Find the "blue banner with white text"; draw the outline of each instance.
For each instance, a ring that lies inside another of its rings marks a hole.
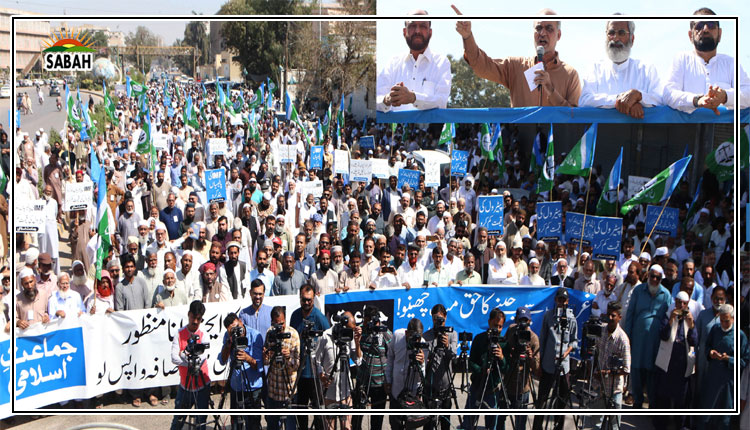
[[[677,208],[665,207],[662,214],[662,206],[647,205],[645,231],[650,232],[653,228],[653,233],[656,235],[661,235],[675,237],[677,236],[677,229],[680,222],[678,218],[679,214],[679,209]]]
[[[503,195],[498,196],[478,196],[478,219],[479,227],[485,227],[490,235],[502,235],[504,230],[504,204]]]
[[[210,203],[216,201],[225,201],[227,196],[226,187],[226,174],[225,169],[215,169],[206,171],[206,184],[207,198]]]
[[[75,386],[86,386],[86,366],[83,341],[82,328],[59,330],[40,336],[20,337],[16,339],[15,375],[16,381],[16,399],[21,399],[38,394]]]
[[[451,154],[451,176],[457,176],[462,177],[466,175],[468,162],[469,153],[468,151],[456,150],[454,149]]]
[[[537,239],[547,242],[553,242],[562,239],[562,203],[558,201],[554,202],[541,202],[537,203],[537,208],[536,212],[537,218]]]
[[[597,259],[619,259],[621,247],[622,233],[622,218],[614,217],[606,217],[587,215],[585,217],[585,228],[582,235],[582,230],[584,218],[584,214],[576,213],[568,211],[565,215],[566,217],[566,225],[565,232],[566,242],[579,243],[583,236],[583,244],[592,246],[592,258]]]
[[[417,170],[403,169],[399,169],[398,174],[398,180],[397,185],[399,189],[402,189],[404,184],[408,184],[412,190],[419,189],[419,184],[420,180],[421,172]]]

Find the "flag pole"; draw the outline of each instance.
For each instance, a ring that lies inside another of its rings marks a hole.
[[[670,195],[663,205],[661,210],[648,236],[641,249],[641,255],[644,251],[646,246],[647,246],[654,231],[671,197],[671,193]]]
[[[617,216],[618,212],[618,206],[617,208],[619,201],[619,196],[620,184],[618,180],[618,183],[616,191],[615,206],[615,216]]]
[[[581,232],[581,236],[579,242],[578,253],[576,263],[576,268],[579,269],[580,264],[580,260],[582,249],[582,244],[584,233],[585,228],[585,224],[587,213],[590,189],[590,181],[592,173],[592,167],[589,167],[589,173],[587,183],[586,185],[587,189],[584,210],[584,215]],[[550,198],[551,196],[551,190],[550,192]]]

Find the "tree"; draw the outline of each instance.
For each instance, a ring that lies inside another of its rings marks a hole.
[[[125,42],[126,46],[159,46],[161,39],[144,26],[137,26],[135,33],[131,32],[125,37]],[[142,56],[139,60],[136,55],[129,55],[125,58],[131,62],[138,64],[140,69],[147,73],[150,70],[151,60],[150,56]]]
[[[453,108],[471,108],[494,107],[510,107],[510,94],[508,89],[494,82],[478,77],[471,68],[462,58],[458,59],[453,59],[452,55],[448,55],[453,73],[451,95],[448,103],[448,107]]]
[[[108,38],[106,34],[102,31],[95,31],[91,36],[92,44],[95,48],[99,49],[108,47]]]

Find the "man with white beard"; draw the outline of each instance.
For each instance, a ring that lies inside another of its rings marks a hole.
[[[171,269],[166,269],[164,272],[162,284],[158,286],[153,298],[152,306],[163,310],[167,306],[175,306],[184,305],[189,303],[187,295],[183,289],[177,287],[176,273]]]
[[[81,261],[77,260],[72,263],[72,271],[73,275],[70,281],[70,288],[81,295],[83,301],[93,291],[94,285],[93,279],[87,277],[86,274],[84,265]]]
[[[340,275],[344,271],[345,267],[343,256],[343,250],[340,245],[336,245],[331,248],[331,255],[332,261],[331,268],[336,274]]]
[[[634,40],[635,23],[631,21],[608,21],[606,26],[605,49],[610,61],[603,60],[594,64],[593,69],[585,79],[578,105],[584,107],[616,108],[618,112],[639,119],[644,117],[644,107],[648,107],[662,105],[662,88],[655,68],[650,65],[646,65],[635,59],[630,59],[630,53]]]
[[[528,275],[521,278],[520,285],[525,286],[546,286],[545,280],[539,275],[540,265],[540,261],[534,257],[529,260],[528,267]]]
[[[149,303],[153,297],[157,288],[162,283],[162,272],[159,268],[164,266],[158,264],[158,258],[156,252],[152,251],[147,251],[147,255],[146,260],[147,266],[139,275],[145,282],[147,287],[148,293],[147,299]]]
[[[505,242],[499,240],[495,247],[495,258],[489,261],[488,277],[487,284],[493,284],[518,285],[518,276],[513,262],[507,255]]]
[[[156,254],[159,268],[164,267],[164,255],[170,251],[174,251],[167,238],[167,230],[165,225],[161,223],[157,223],[155,229],[156,240],[146,249],[147,261],[149,252]]]
[[[602,312],[606,312],[608,304],[611,302],[617,301],[617,296],[614,292],[616,288],[617,278],[615,274],[611,273],[603,281],[601,290],[597,292],[592,305],[592,315],[597,316],[601,316]]]
[[[39,234],[38,241],[40,248],[40,252],[47,253],[51,256],[53,264],[53,269],[55,274],[59,274],[60,270],[59,263],[59,238],[57,225],[58,213],[58,204],[53,197],[53,189],[51,185],[46,185],[43,194],[45,205],[43,210],[45,222],[45,229],[43,234]]]

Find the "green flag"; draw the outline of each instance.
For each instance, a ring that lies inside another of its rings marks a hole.
[[[330,102],[326,113],[321,123],[321,127],[324,135],[327,136],[329,135],[329,128],[331,117],[332,112],[331,108],[331,104]]]
[[[299,126],[300,130],[304,137],[307,145],[309,148],[309,143],[307,134],[305,129],[300,119],[295,106],[292,103],[292,110],[290,118],[290,120],[297,124]]]
[[[606,180],[596,207],[596,214],[600,216],[612,216],[616,215],[616,204],[619,197],[619,186],[621,171],[623,148],[621,147],[620,155],[614,164],[611,171]]]
[[[81,131],[83,127],[81,113],[80,109],[77,102],[74,98],[70,93],[69,89],[66,85],[66,97],[67,113],[68,121],[77,131]]]
[[[0,168],[0,194],[4,193],[7,186],[8,180],[8,178],[5,173],[3,168]]]
[[[489,125],[486,123],[482,123],[480,127],[480,145],[482,157],[490,161],[495,161],[494,141],[492,143],[492,137],[490,133]]]
[[[494,144],[494,157],[497,162],[499,166],[499,172],[502,178],[506,170],[503,147],[502,134],[502,129],[499,123],[496,123],[493,128],[493,132],[491,140]]]
[[[447,146],[449,149],[451,146],[452,140],[455,133],[455,123],[445,123],[439,138],[438,147]]]
[[[131,79],[131,91],[137,96],[145,95],[147,89],[144,85],[137,82]]]
[[[551,125],[546,154],[540,174],[538,182],[538,193],[546,191],[551,191],[554,185],[555,168],[554,159],[553,131]]]
[[[103,81],[103,85],[104,105],[106,113],[110,120],[115,126],[119,126],[119,121],[117,118],[115,113],[116,107],[111,99],[107,90],[105,81]]]
[[[705,160],[706,167],[716,176],[719,182],[723,182],[732,179],[734,176],[734,152],[735,148],[731,138],[720,145],[710,153],[708,155]]]
[[[693,156],[690,155],[677,161],[661,172],[645,184],[642,189],[623,205],[621,209],[621,214],[625,215],[634,207],[643,203],[648,203],[657,204],[669,198],[679,182],[690,161]]]
[[[252,96],[249,102],[249,108],[251,109],[255,109],[255,108],[260,106],[263,102],[263,97],[262,92],[260,88],[258,88],[254,94]]]
[[[139,134],[138,143],[136,149],[137,153],[145,154],[151,152],[152,142],[150,117],[147,112],[146,115],[141,119],[142,131],[140,135]]]
[[[590,172],[593,163],[597,131],[597,125],[595,122],[585,133],[559,166],[555,169],[557,174],[563,174],[587,176]]]

